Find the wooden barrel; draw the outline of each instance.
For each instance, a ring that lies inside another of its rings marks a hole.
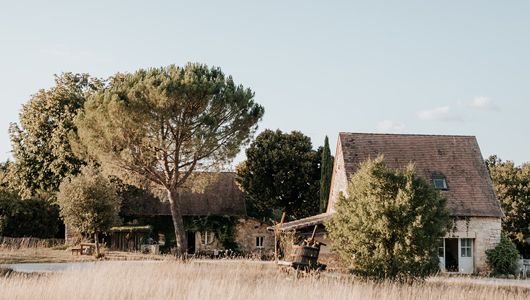
[[[319,248],[315,247],[303,246],[299,246],[293,245],[291,253],[291,260],[293,264],[304,266],[316,265],[318,259],[319,253]]]

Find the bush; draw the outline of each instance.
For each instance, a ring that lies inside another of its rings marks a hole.
[[[502,232],[500,243],[493,249],[486,250],[487,260],[488,265],[493,268],[494,272],[498,274],[503,274],[514,273],[516,266],[516,264],[519,258],[519,253],[515,244],[510,240]]]
[[[37,198],[22,200],[14,194],[10,197],[0,197],[0,226],[0,235],[12,237],[24,237],[49,238],[53,238],[59,230],[60,221],[59,214],[59,207],[45,200]]]

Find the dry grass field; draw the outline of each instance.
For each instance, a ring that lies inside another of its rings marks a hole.
[[[280,273],[273,264],[246,263],[229,264],[215,263],[190,263],[168,262],[160,264],[124,265],[104,266],[82,271],[71,271],[63,273],[36,275],[15,274],[0,276],[0,299],[88,299],[92,300],[103,299],[202,299],[320,299],[397,299],[401,300],[416,299],[442,299],[446,300],[457,299],[530,299],[530,292],[527,288],[500,286],[463,284],[457,283],[434,283],[428,282],[411,285],[404,285],[387,282],[382,284],[365,283],[353,281],[351,276],[326,276],[302,278],[297,280]]]
[[[13,249],[4,249],[0,249],[0,264],[31,263],[55,263],[78,262],[84,262],[99,261],[94,256],[82,255],[72,255],[71,251],[63,250],[55,250],[51,248],[41,248],[35,249],[31,248]],[[142,254],[137,252],[131,252],[109,251],[104,250],[103,252],[105,255],[104,260],[164,260],[166,256]]]

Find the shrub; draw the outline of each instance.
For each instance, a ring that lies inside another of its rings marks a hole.
[[[0,195],[0,235],[12,237],[22,237],[53,238],[59,230],[60,219],[59,218],[59,207],[55,204],[37,197],[29,199],[23,200],[13,193],[10,197],[3,197],[5,194]]]
[[[510,240],[502,232],[500,243],[493,249],[486,250],[487,260],[488,265],[493,268],[494,272],[498,274],[504,274],[513,273],[515,270],[517,261],[519,258],[519,253],[515,244]]]

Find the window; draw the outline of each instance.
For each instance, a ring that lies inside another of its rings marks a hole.
[[[158,243],[160,246],[164,246],[165,244],[166,239],[164,234],[159,234],[159,238]]]
[[[263,236],[260,236],[256,237],[256,248],[264,248],[263,244],[264,240],[264,237]]]
[[[202,232],[201,235],[201,245],[206,245],[211,244],[213,243],[215,238],[215,234],[212,232]]]
[[[436,189],[445,190],[447,190],[448,189],[445,175],[432,175],[432,177],[433,183]]]
[[[472,239],[461,239],[461,257],[472,257]]]
[[[444,240],[442,239],[440,239],[439,245],[438,247],[439,257],[444,257]]]

